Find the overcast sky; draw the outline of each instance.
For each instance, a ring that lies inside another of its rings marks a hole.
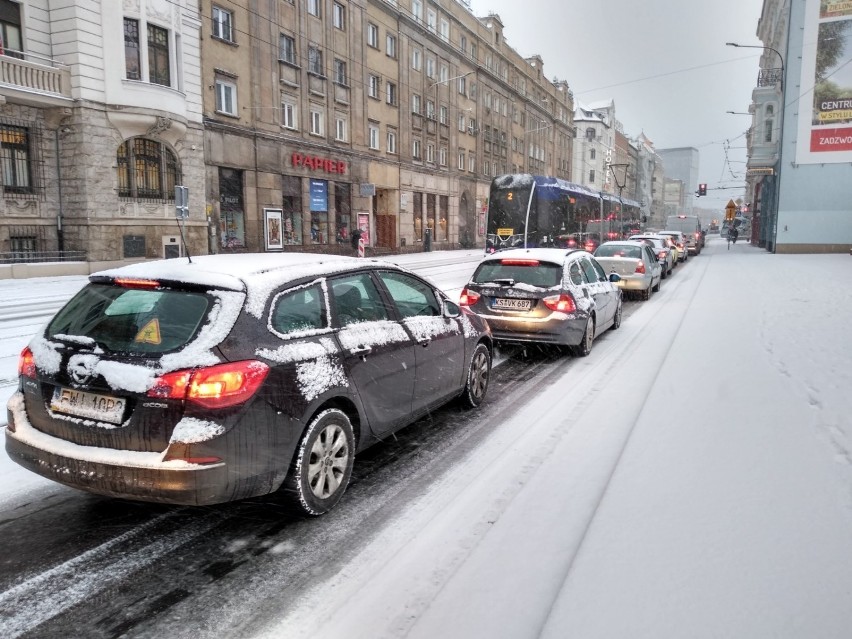
[[[569,0],[471,0],[471,8],[479,18],[497,12],[504,25],[504,35],[510,46],[523,56],[542,55],[546,77],[565,79],[581,104],[613,99],[626,134],[632,138],[644,131],[657,148],[694,147],[700,150],[699,181],[708,183],[708,197],[695,200],[695,207],[723,209],[727,200],[744,195],[745,147],[744,133],[752,123],[749,116],[729,114],[725,111],[747,112],[757,79],[761,50],[726,47],[728,41],[760,46],[756,33],[763,0],[708,0],[703,2],[660,0],[610,0],[606,2],[576,2]],[[731,143],[726,162],[725,140]]]

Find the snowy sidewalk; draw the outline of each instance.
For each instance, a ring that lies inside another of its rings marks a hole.
[[[552,381],[535,408],[495,425],[494,434],[371,542],[334,580],[307,594],[299,609],[269,631],[268,637],[546,637],[561,638],[848,637],[852,628],[852,472],[852,454],[848,319],[852,314],[852,293],[847,285],[852,259],[848,256],[773,256],[745,243],[730,248],[716,238],[616,332],[606,335],[587,360],[567,359],[562,377]]]

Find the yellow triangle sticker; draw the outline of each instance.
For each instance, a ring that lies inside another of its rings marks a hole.
[[[158,345],[162,342],[160,327],[158,319],[154,318],[141,328],[137,334],[134,341],[138,343],[144,343]]]

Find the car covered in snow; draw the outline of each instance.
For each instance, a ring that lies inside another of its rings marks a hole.
[[[576,355],[585,356],[591,352],[594,338],[610,328],[618,329],[621,323],[623,309],[622,294],[616,284],[619,276],[608,276],[588,252],[577,249],[536,248],[506,250],[487,257],[479,263],[461,295],[460,303],[488,322],[495,340],[520,343],[535,342],[571,346]]]
[[[187,505],[213,504],[282,491],[297,510],[315,516],[336,505],[350,480],[355,453],[455,398],[472,408],[483,402],[490,375],[493,342],[486,322],[456,304],[426,280],[391,263],[338,256],[287,253],[202,256],[136,264],[94,274],[87,285],[62,308],[22,352],[19,363],[19,389],[9,401],[6,449],[12,460],[41,475],[71,487],[114,497]]]

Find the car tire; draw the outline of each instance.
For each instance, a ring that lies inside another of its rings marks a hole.
[[[651,299],[652,294],[653,290],[653,287],[650,283],[647,289],[643,290],[641,294],[641,298],[643,301],[647,301]]]
[[[623,315],[623,300],[619,298],[617,308],[615,314],[613,318],[613,322],[611,328],[613,330],[618,330],[621,326]]]
[[[661,287],[662,280],[662,276],[661,279],[657,282],[656,286],[654,286],[652,287],[654,292],[659,292]]]
[[[467,374],[465,387],[461,396],[461,403],[467,408],[476,408],[482,403],[486,394],[490,377],[492,361],[490,350],[485,344],[479,343],[475,348],[471,358],[471,362]]]
[[[586,357],[591,353],[594,339],[595,323],[593,317],[589,316],[581,341],[574,349],[575,356]]]
[[[350,419],[342,410],[332,408],[323,411],[316,415],[305,430],[296,452],[295,458],[285,483],[285,492],[297,510],[304,514],[316,516],[326,513],[337,504],[348,486],[354,463],[355,444],[353,430]]]

